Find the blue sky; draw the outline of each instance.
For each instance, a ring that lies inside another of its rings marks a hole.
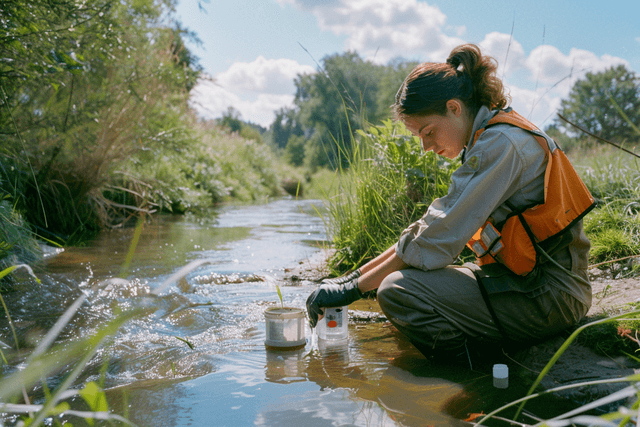
[[[202,115],[211,118],[219,117],[230,105],[239,111],[243,119],[269,127],[278,108],[292,105],[295,88],[293,80],[298,73],[313,73],[324,56],[355,49],[363,58],[382,64],[397,56],[420,61],[444,61],[452,47],[469,41],[478,44],[501,63],[500,73],[511,92],[513,107],[542,127],[550,124],[562,98],[568,94],[573,84],[588,71],[600,71],[612,65],[622,64],[640,73],[640,0],[581,1],[543,0],[495,0],[488,2],[457,0],[237,0],[212,0],[200,3],[207,12],[199,10],[198,0],[180,0],[177,10],[179,20],[203,40],[203,48],[191,47],[208,73],[216,79],[216,85],[205,81],[193,91],[192,100]]]

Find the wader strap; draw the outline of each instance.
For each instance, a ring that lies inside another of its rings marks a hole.
[[[483,299],[494,322],[497,328],[503,339],[508,339],[508,335],[507,335],[506,331],[497,317],[490,301],[489,296],[483,283],[479,275],[474,272],[478,285],[480,291]]]

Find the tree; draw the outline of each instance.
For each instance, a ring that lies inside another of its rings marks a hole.
[[[317,73],[300,75],[296,78],[295,83],[297,89],[294,101],[294,108],[280,110],[270,128],[270,137],[274,145],[280,148],[285,148],[291,140],[295,143],[289,150],[300,145],[301,139],[290,140],[292,136],[304,136],[304,163],[306,167],[329,166],[334,167],[347,166],[351,154],[352,140],[356,131],[378,123],[390,117],[391,113],[390,105],[394,102],[396,93],[403,80],[415,64],[398,58],[385,65],[380,65],[364,60],[355,52],[348,52],[341,54],[335,54],[323,58],[321,68]]]
[[[404,80],[415,66],[418,65],[418,62],[408,61],[401,58],[397,58],[390,61],[386,67],[379,83],[379,88],[376,100],[377,104],[377,116],[381,119],[388,118],[390,113],[390,106],[394,103],[397,92]]]
[[[247,122],[241,121],[241,115],[239,111],[230,106],[229,106],[227,110],[218,121],[220,125],[226,128],[233,133],[237,133],[242,137],[249,140],[254,140],[258,142],[262,142],[262,134],[267,130],[259,125]]]
[[[298,76],[296,80],[297,91],[294,102],[298,112],[297,116],[305,131],[305,135],[313,143],[322,145],[322,149],[326,154],[324,163],[337,168],[340,162],[344,165],[349,156],[352,137],[356,129],[363,128],[367,121],[378,121],[376,97],[382,67],[363,60],[355,51],[324,57],[322,71],[317,73]]]
[[[304,162],[305,154],[305,147],[306,141],[303,136],[291,135],[285,149],[284,155],[286,160],[291,164],[297,166],[302,166]]]
[[[270,127],[271,140],[274,146],[281,149],[285,148],[287,145],[291,136],[303,136],[304,132],[301,124],[297,118],[296,111],[295,109],[284,107],[277,111],[274,121]]]
[[[577,81],[570,92],[568,99],[561,101],[561,114],[570,121],[589,131],[606,139],[621,141],[637,137],[629,123],[625,120],[616,108],[616,104],[623,110],[626,115],[636,126],[640,126],[640,80],[633,71],[628,70],[623,64],[598,73],[587,73],[585,79]],[[558,119],[558,124],[565,124]]]
[[[81,2],[73,0],[15,0],[4,3],[0,11],[0,25],[4,26],[0,41],[0,78],[1,92],[0,133],[4,134],[0,164],[11,164],[10,168],[0,168],[5,180],[15,186],[11,190],[16,205],[39,231],[65,236],[97,229],[109,219],[108,211],[113,208],[104,197],[102,190],[115,166],[141,150],[177,146],[180,140],[177,136],[181,116],[187,111],[188,92],[199,75],[197,59],[184,48],[183,38],[193,35],[168,20],[166,12],[173,8],[172,0],[88,0]]]
[[[222,117],[219,122],[221,126],[228,128],[231,132],[235,132],[239,133],[241,131],[243,123],[240,118],[241,115],[239,111],[230,106],[225,113],[223,113]]]

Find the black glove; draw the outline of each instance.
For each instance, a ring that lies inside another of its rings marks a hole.
[[[306,304],[309,317],[310,328],[314,328],[317,323],[319,315],[324,315],[322,308],[339,307],[348,305],[362,298],[362,294],[358,287],[358,279],[356,278],[343,284],[323,283],[308,297]]]
[[[325,279],[321,280],[321,284],[343,284],[347,282],[351,281],[360,277],[361,273],[359,269],[357,269],[352,272],[346,275],[335,278]]]

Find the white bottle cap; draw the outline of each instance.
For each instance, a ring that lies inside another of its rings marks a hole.
[[[508,378],[508,366],[504,364],[494,364],[493,367],[493,374],[494,378]]]
[[[501,388],[508,388],[508,366],[504,364],[493,364],[493,381],[494,387]]]

